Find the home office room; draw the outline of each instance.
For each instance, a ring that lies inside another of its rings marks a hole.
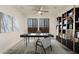
[[[0,53],[3,54],[77,54],[79,53],[78,49],[79,49],[78,45],[79,47],[78,37],[79,39],[78,25],[78,21],[79,23],[78,18],[79,6],[77,5],[1,5],[0,8],[0,41],[1,39],[0,48]]]
[[[23,4],[17,4],[19,3],[12,5],[13,3],[9,5],[5,5],[6,3],[4,5],[0,5],[0,54],[78,54],[79,52],[79,31],[78,27],[79,23],[79,5],[74,4],[66,5],[58,4],[60,5],[56,4],[52,5],[50,1],[51,6],[50,4],[49,6],[48,2],[46,5],[42,4],[42,1],[40,5],[39,3],[37,4],[30,4],[26,3],[29,5]]]

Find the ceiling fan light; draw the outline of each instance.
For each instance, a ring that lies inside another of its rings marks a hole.
[[[41,14],[43,12],[39,11],[38,10],[38,14]]]
[[[38,11],[38,14],[42,14],[42,12],[40,11]]]

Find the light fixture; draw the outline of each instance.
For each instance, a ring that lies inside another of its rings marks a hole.
[[[44,13],[40,11],[39,12],[38,10],[38,14],[41,15]]]

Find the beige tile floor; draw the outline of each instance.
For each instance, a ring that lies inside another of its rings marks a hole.
[[[22,40],[10,49],[4,53],[7,54],[35,54],[35,43],[37,39],[36,37],[36,39],[32,38],[28,39],[30,40],[26,48],[25,42],[26,41]],[[56,40],[57,39],[52,38],[51,42],[52,48],[52,52],[49,47],[48,49],[47,47],[46,52],[48,54],[73,54],[75,52],[73,52],[63,45]],[[44,52],[42,48],[38,47],[37,55],[38,54],[44,54]]]

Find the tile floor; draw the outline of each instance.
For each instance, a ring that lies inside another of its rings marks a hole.
[[[28,39],[30,40],[27,46],[27,48],[25,42],[26,41],[22,40],[10,49],[4,53],[7,54],[35,54],[35,43],[37,39],[36,37],[36,39],[32,38]],[[56,40],[57,39],[52,38],[51,42],[52,48],[52,52],[49,47],[48,49],[47,47],[46,52],[48,54],[74,54],[74,52],[73,52],[63,45]],[[42,48],[38,47],[37,55],[38,54],[44,54],[44,52]]]

